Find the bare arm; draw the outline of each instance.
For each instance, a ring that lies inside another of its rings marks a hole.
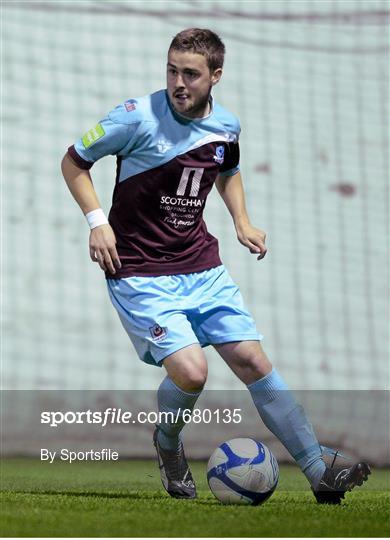
[[[256,253],[260,255],[256,258],[259,260],[263,258],[267,251],[265,244],[265,240],[266,236],[265,232],[252,226],[247,213],[245,202],[245,196],[240,171],[234,175],[229,177],[219,176],[216,181],[216,186],[218,191],[229,211],[233,219],[239,242],[249,248],[251,253]]]
[[[101,207],[90,176],[89,171],[78,168],[67,153],[63,159],[61,165],[63,176],[70,191],[84,214]],[[89,245],[91,261],[98,262],[102,270],[115,274],[115,267],[120,269],[121,265],[116,248],[116,241],[114,232],[109,224],[105,224],[92,229],[90,233]]]

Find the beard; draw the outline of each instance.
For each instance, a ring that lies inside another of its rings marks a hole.
[[[208,93],[194,101],[188,99],[189,103],[185,104],[182,107],[176,108],[174,98],[171,101],[172,106],[176,112],[185,116],[188,116],[192,118],[201,117],[207,116],[208,112],[208,107],[210,100],[211,86]]]

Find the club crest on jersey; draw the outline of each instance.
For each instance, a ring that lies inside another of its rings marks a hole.
[[[224,146],[218,146],[216,149],[216,155],[214,156],[213,157],[216,163],[221,164],[224,162]]]
[[[160,325],[156,324],[149,328],[153,341],[159,341],[164,338],[167,334],[167,328],[165,327],[161,327]]]
[[[173,144],[166,139],[164,138],[160,138],[157,142],[157,148],[159,153],[164,154],[174,146]]]
[[[136,103],[134,101],[130,100],[124,103],[127,112],[129,112],[134,111],[136,108]]]

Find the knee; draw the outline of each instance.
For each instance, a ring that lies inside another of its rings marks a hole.
[[[169,375],[175,384],[185,392],[198,392],[202,390],[207,378],[207,363],[198,363],[184,362],[179,369],[171,370],[170,371]]]
[[[249,380],[248,384],[255,381],[260,379],[267,375],[272,369],[272,365],[265,364],[260,362],[258,358],[251,358],[245,361],[243,367],[245,371]]]
[[[177,382],[178,386],[182,388],[182,390],[189,392],[198,392],[202,390],[206,382],[207,378],[207,368],[201,367],[194,367],[191,369],[187,369],[183,371],[180,375],[180,381]]]
[[[199,345],[194,344],[178,351],[167,357],[164,361],[164,367],[166,368],[168,375],[175,384],[185,392],[195,393],[202,390],[207,378],[207,362]]]
[[[237,374],[246,385],[250,384],[264,377],[272,371],[272,365],[268,358],[263,351],[254,351],[248,353],[245,357],[241,358],[239,369]]]

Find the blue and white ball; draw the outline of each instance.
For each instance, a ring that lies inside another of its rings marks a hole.
[[[277,461],[271,452],[264,444],[253,439],[245,438],[236,438],[223,443],[214,451],[209,460],[207,468],[207,477],[209,486],[215,497],[225,504],[235,504],[258,505],[266,501],[273,493],[277,485],[279,477],[279,469]]]

